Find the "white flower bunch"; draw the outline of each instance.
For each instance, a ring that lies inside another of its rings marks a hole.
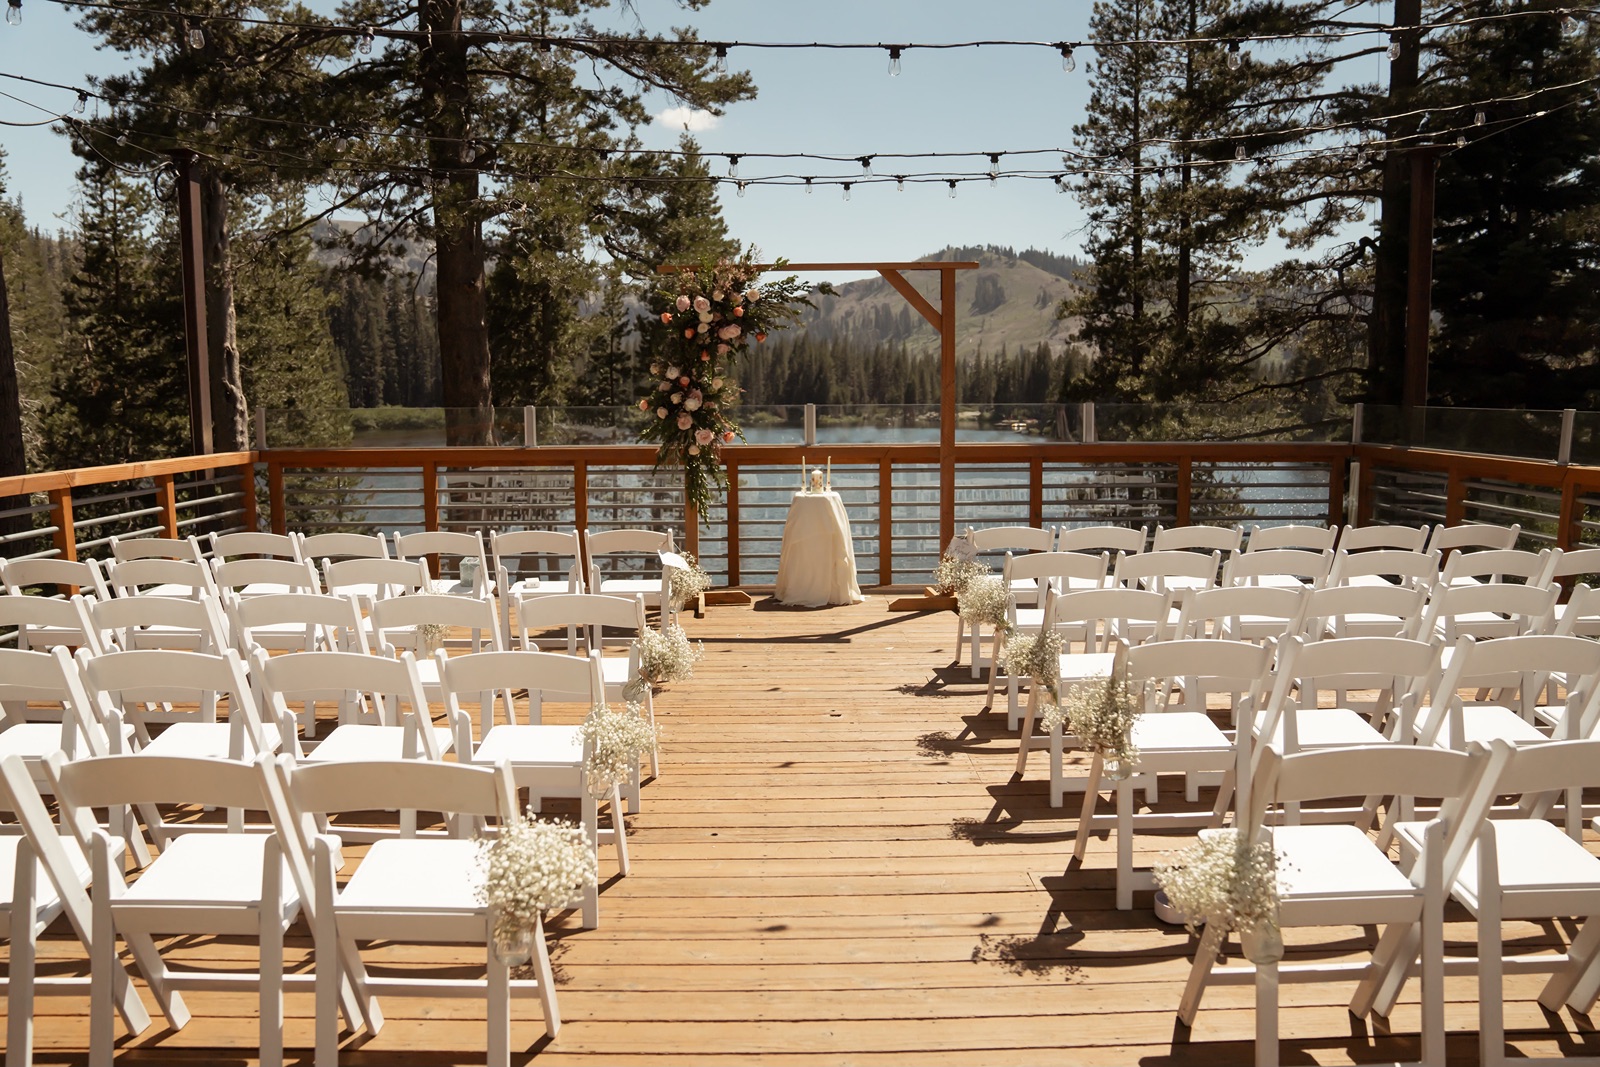
[[[432,652],[441,647],[447,633],[447,628],[444,624],[431,622],[420,624],[416,627],[418,642],[422,649],[427,652]]]
[[[964,559],[951,555],[945,555],[941,559],[935,574],[935,582],[941,594],[958,596],[967,583],[988,573],[988,567],[977,559]]]
[[[685,552],[681,555],[689,565],[688,569],[673,568],[670,573],[668,594],[671,609],[676,612],[711,588],[712,580],[708,573],[701,568],[693,554]]]
[[[1035,633],[1023,633],[1009,637],[1003,653],[1006,672],[1012,675],[1037,679],[1044,685],[1052,709],[1056,701],[1060,656],[1063,651],[1063,640],[1060,632],[1052,628]]]
[[[642,678],[638,695],[642,695],[642,684],[661,683],[685,680],[693,675],[693,665],[704,656],[703,644],[690,642],[681,626],[670,624],[660,631],[647,628],[639,635],[639,646]]]
[[[967,581],[956,594],[959,614],[967,622],[1000,629],[1008,626],[1008,609],[1010,602],[1010,595],[1001,577],[984,576]]]
[[[655,727],[645,715],[640,704],[629,701],[622,711],[613,711],[604,703],[596,703],[580,728],[580,735],[585,745],[584,767],[586,787],[592,796],[603,797],[614,787],[628,780],[637,767],[641,756],[654,748],[657,738]]]
[[[541,822],[531,810],[504,825],[496,838],[479,841],[480,861],[486,869],[480,897],[494,911],[496,944],[513,944],[534,925],[544,911],[569,903],[598,882],[598,859],[581,827],[569,822]]]
[[[1140,714],[1139,705],[1124,678],[1106,676],[1079,682],[1071,687],[1063,704],[1067,729],[1089,749],[1100,752],[1108,764],[1113,764],[1112,777],[1125,777],[1138,756],[1138,750],[1131,738],[1132,729]]]
[[[1279,898],[1277,857],[1269,839],[1247,842],[1239,828],[1205,831],[1197,842],[1155,864],[1154,876],[1174,908],[1182,914],[1191,933],[1199,923],[1215,924],[1223,934],[1231,930],[1267,933],[1276,931]]]

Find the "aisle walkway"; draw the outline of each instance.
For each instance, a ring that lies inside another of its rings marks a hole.
[[[519,1006],[512,1043],[539,1064],[850,1064],[1250,1063],[1253,1019],[1248,988],[1213,989],[1192,1035],[1181,1034],[1173,1013],[1187,968],[1188,935],[1156,924],[1143,897],[1136,912],[1113,911],[1110,851],[1096,840],[1084,870],[1066,872],[1077,810],[1048,808],[1041,751],[1026,782],[1012,781],[1016,742],[1005,734],[1003,713],[982,713],[983,687],[951,663],[954,616],[890,613],[884,596],[859,606],[818,610],[718,607],[686,626],[707,652],[695,678],[660,695],[664,777],[645,786],[643,812],[631,818],[634,874],[603,887],[601,929],[581,933],[570,915],[558,920],[553,948],[566,1024],[557,1042],[532,1044],[538,1026],[533,1005]],[[383,1034],[341,1059],[352,1066],[481,1064],[482,1014],[472,1003],[387,1001]],[[1342,987],[1290,986],[1283,994],[1287,1062],[1343,1063],[1415,1058],[1413,1040],[1375,1038],[1345,1012]],[[255,1032],[253,994],[234,998],[192,997],[195,1019],[181,1034],[149,1033],[122,1062],[250,1062]],[[82,1062],[85,1036],[78,1001],[55,999],[40,1024],[40,1063]],[[1475,1060],[1473,982],[1450,985],[1451,1063]],[[1544,1029],[1533,979],[1511,979],[1508,1028]],[[290,996],[288,1040],[303,1050],[310,1042],[310,997]],[[1415,1033],[1415,990],[1392,1020],[1399,1034]],[[237,958],[244,949],[202,943],[191,958]],[[1554,1055],[1558,1042],[1544,1038],[1517,1042],[1529,1055]],[[445,952],[406,948],[397,958],[450,960]],[[1566,1051],[1600,1052],[1591,1034],[1564,1043]],[[75,943],[57,940],[43,955],[72,957]],[[1547,936],[1530,926],[1508,932],[1539,944]],[[303,960],[309,938],[291,937],[291,959]],[[1353,929],[1335,952],[1356,950],[1362,932]],[[1464,941],[1472,927],[1457,921],[1448,933]]]

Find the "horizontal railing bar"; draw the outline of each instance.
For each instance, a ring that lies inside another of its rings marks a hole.
[[[53,526],[41,527],[0,535],[0,543],[8,543],[42,537],[50,537],[59,532],[61,527]]]

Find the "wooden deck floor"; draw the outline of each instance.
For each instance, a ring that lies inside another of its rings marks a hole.
[[[603,885],[601,928],[583,933],[572,914],[556,918],[552,943],[565,1026],[553,1043],[543,1040],[535,1002],[518,1002],[512,1036],[518,1063],[1003,1064],[1251,1063],[1253,1017],[1249,987],[1213,988],[1192,1034],[1175,1022],[1191,938],[1154,920],[1145,894],[1134,912],[1114,911],[1109,845],[1097,839],[1083,868],[1068,870],[1077,810],[1048,808],[1042,752],[1023,781],[1013,779],[1016,743],[965,668],[953,669],[954,617],[892,613],[881,595],[858,607],[792,611],[760,599],[752,608],[718,607],[686,626],[707,652],[695,678],[658,696],[665,768],[630,821],[633,874]],[[1348,986],[1285,986],[1285,1063],[1350,1063],[1415,1058],[1416,988],[1395,1012],[1392,1039],[1347,1014]],[[388,1024],[375,1039],[347,1042],[344,1062],[355,1065],[482,1063],[483,1015],[475,1002],[384,1000]],[[257,1042],[254,995],[192,995],[189,1027],[123,1040],[120,1063],[254,1063]],[[1532,1056],[1600,1052],[1585,1020],[1547,1017],[1534,1002],[1538,979],[1510,979],[1507,1021],[1516,1050]],[[86,1000],[53,997],[39,1001],[38,1063],[84,1062]],[[1476,1063],[1476,985],[1467,979],[1450,982],[1451,1062]],[[287,997],[289,1061],[310,1063],[310,995]],[[177,957],[225,965],[254,955],[251,946],[205,940],[183,946]],[[1312,946],[1290,935],[1290,952],[1354,957],[1371,932],[1351,929]],[[52,930],[40,958],[69,968],[82,952],[64,930]],[[1569,929],[1507,928],[1525,951],[1570,935]],[[442,949],[398,948],[394,959],[442,964],[474,958]],[[289,939],[290,968],[305,965],[310,940],[302,926]],[[1470,944],[1473,926],[1452,911],[1451,943]],[[1141,839],[1144,861],[1168,847],[1158,838]],[[601,877],[616,872],[605,853]]]

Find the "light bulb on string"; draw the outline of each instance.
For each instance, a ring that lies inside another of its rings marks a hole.
[[[1072,44],[1063,42],[1058,45],[1062,59],[1062,70],[1067,73],[1071,73],[1075,70],[1077,65],[1074,55],[1074,47]]]
[[[543,70],[548,71],[554,67],[555,59],[554,50],[552,44],[547,40],[541,43],[538,59],[539,65]]]
[[[1562,32],[1567,35],[1573,35],[1579,33],[1580,25],[1578,19],[1574,17],[1570,10],[1563,9],[1561,13],[1559,25]]]
[[[217,133],[219,128],[219,124],[215,114],[209,114],[206,119],[203,129],[204,133],[213,135]]]
[[[741,180],[736,183],[736,194],[739,198],[743,198],[745,196],[747,185],[746,181]]]
[[[22,20],[22,0],[8,0],[8,6],[6,14],[6,23],[12,26],[17,26],[21,24]]]
[[[715,47],[715,57],[712,68],[715,73],[720,74],[726,74],[728,70],[728,46],[725,44],[717,44]]]
[[[1065,194],[1068,190],[1064,175],[1057,175],[1054,179],[1058,194]]]
[[[87,92],[83,90],[79,90],[72,108],[73,113],[79,115],[84,114],[87,106],[88,96]]]
[[[1391,62],[1396,61],[1400,58],[1402,48],[1398,39],[1392,39],[1386,50],[1387,57]]]
[[[858,157],[858,161],[862,168],[862,173],[863,177],[872,177],[873,173],[872,168],[872,156],[866,155],[867,156]]]
[[[948,197],[951,199],[955,199],[957,195],[957,180],[953,179],[947,180],[948,190]]]
[[[851,201],[851,195],[852,183],[848,182],[844,182],[842,185],[842,199],[845,201]]]
[[[128,134],[123,131],[116,139],[115,143],[120,147],[126,146],[128,142]]]
[[[888,49],[889,56],[888,71],[889,76],[894,77],[898,77],[902,71],[902,48],[899,46],[890,46]]]
[[[905,183],[906,179],[904,175],[896,175],[897,192],[903,193],[905,190]]]
[[[992,184],[999,174],[1000,158],[1001,153],[989,153],[990,166],[988,172]]]
[[[1228,42],[1227,57],[1227,64],[1230,70],[1240,70],[1244,61],[1239,40],[1235,39]]]
[[[1243,161],[1247,159],[1248,155],[1246,147],[1242,144],[1241,144],[1236,147],[1235,158],[1238,161]]]
[[[469,139],[464,144],[462,152],[462,158],[464,162],[469,164],[476,161],[478,154],[477,146],[475,141]]]
[[[202,27],[196,23],[188,26],[186,33],[187,42],[190,48],[196,50],[203,50],[206,44],[206,36]]]
[[[806,195],[811,195],[813,191],[813,179],[807,176],[804,180],[804,186]]]
[[[370,26],[364,26],[357,44],[357,51],[363,55],[370,55],[372,51],[374,40],[374,34]]]
[[[738,177],[738,166],[741,155],[733,154],[728,154],[726,158],[728,162],[728,177]]]
[[[345,134],[341,132],[335,138],[333,142],[333,146],[336,153],[342,153],[346,151],[349,145],[349,139]]]
[[[1458,135],[1455,141],[1455,147],[1459,149],[1467,146],[1467,137],[1463,134],[1458,134]]]

